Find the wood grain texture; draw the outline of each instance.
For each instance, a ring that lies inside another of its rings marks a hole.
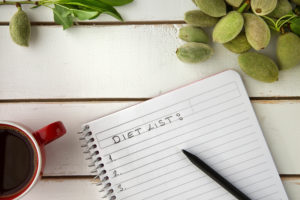
[[[289,180],[283,180],[283,183],[290,200],[300,200],[300,179],[298,178],[299,179]]]
[[[10,120],[20,122],[36,130],[47,124],[57,120],[62,120],[66,125],[68,133],[62,138],[46,146],[47,162],[44,174],[46,176],[61,176],[84,175],[91,175],[90,170],[87,166],[88,164],[83,153],[83,151],[80,147],[79,136],[75,133],[80,129],[80,125],[86,122],[137,103],[139,102],[103,102],[77,103],[6,103],[0,104],[0,119]],[[253,104],[272,154],[280,174],[300,174],[299,146],[300,136],[299,134],[300,130],[298,122],[300,117],[300,101],[273,101],[269,102],[259,101],[255,101]]]
[[[31,200],[36,199],[51,200],[55,199],[56,200],[81,200],[85,199],[92,200],[105,200],[102,198],[103,194],[99,192],[100,188],[95,185],[95,180],[91,179],[58,179],[43,179],[39,182],[37,184],[27,195],[22,198],[22,200]]]
[[[77,200],[87,199],[92,200],[101,200],[102,193],[96,192],[100,189],[95,185],[95,180],[87,178],[75,179],[43,179],[34,187],[32,191],[25,196],[22,200],[42,199],[45,200],[64,200],[68,199]],[[300,200],[300,179],[295,179],[293,180],[282,180],[290,200]]]
[[[280,72],[279,81],[275,83],[264,83],[254,80],[241,72],[237,62],[237,56],[225,49],[222,45],[214,44],[215,55],[206,62],[197,64],[184,64],[177,59],[175,52],[177,47],[184,43],[177,38],[178,28],[183,25],[127,25],[123,26],[80,26],[63,32],[59,26],[34,26],[32,32],[32,40],[29,48],[19,47],[11,41],[7,26],[0,26],[0,68],[1,72],[0,87],[0,99],[30,99],[35,98],[39,99],[56,98],[139,98],[152,97],[207,76],[229,68],[233,68],[240,72],[244,80],[250,96],[255,97],[286,96],[300,96],[300,67]],[[274,57],[275,39],[263,52]]]
[[[182,20],[185,12],[189,10],[197,8],[191,0],[136,0],[132,3],[124,6],[116,7],[116,8],[123,17],[125,21],[167,21]],[[22,7],[24,7],[25,12],[27,12],[32,22],[53,22],[53,17],[52,10],[48,8],[42,7],[35,9],[29,9],[33,6],[27,5]],[[0,22],[5,22],[9,21],[12,15],[16,12],[16,8],[13,6],[0,6]],[[118,21],[113,18],[107,15],[103,14],[98,18],[92,21],[100,21],[113,22]]]
[[[0,6],[0,68],[1,72],[0,87],[0,100],[13,101],[34,99],[41,102],[25,103],[0,103],[0,119],[16,121],[23,123],[34,129],[38,129],[47,124],[57,120],[62,120],[66,125],[68,132],[66,136],[46,146],[47,162],[44,175],[49,177],[40,181],[33,190],[23,199],[27,200],[42,199],[49,200],[55,199],[59,200],[72,199],[76,200],[87,199],[91,200],[102,199],[93,179],[78,177],[92,175],[88,167],[76,133],[80,128],[81,124],[134,104],[139,102],[134,101],[112,102],[93,101],[95,102],[51,102],[52,99],[106,99],[149,98],[228,68],[233,68],[240,72],[244,80],[250,96],[260,98],[279,97],[300,99],[300,67],[280,72],[279,82],[271,84],[265,84],[251,79],[241,72],[237,63],[237,56],[224,49],[222,45],[213,45],[215,52],[214,57],[205,63],[192,65],[181,63],[176,57],[175,52],[177,47],[184,43],[177,38],[178,29],[184,25],[169,24],[183,19],[184,13],[197,7],[189,0],[135,0],[135,2],[126,6],[117,8],[127,22],[134,25],[122,25],[110,16],[104,15],[90,23],[97,23],[102,22],[115,25],[77,26],[64,32],[61,26],[53,26],[53,14],[49,8],[40,8],[31,11],[30,6],[23,6],[34,25],[32,29],[32,39],[29,48],[23,48],[16,45],[11,41],[7,25],[11,17],[16,11],[15,6]],[[289,100],[287,101],[253,101],[253,105],[258,117],[278,169],[280,174],[300,174],[300,166],[299,153],[300,129],[298,123],[300,116],[300,101]],[[291,200],[300,200],[300,177],[293,177],[283,178],[283,182]],[[273,37],[270,46],[262,51],[275,59],[274,49],[277,40]],[[140,25],[144,23],[163,23],[160,25]],[[41,101],[48,98],[50,102]]]

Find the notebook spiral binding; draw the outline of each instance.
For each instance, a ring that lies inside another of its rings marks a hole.
[[[83,153],[90,155],[85,159],[87,160],[91,160],[89,167],[93,168],[92,173],[96,173],[95,179],[99,178],[100,182],[96,184],[96,185],[101,187],[100,192],[105,192],[105,195],[102,197],[110,200],[114,200],[117,198],[116,197],[109,181],[109,177],[107,175],[104,164],[100,155],[99,156],[99,151],[97,147],[97,142],[96,144],[95,139],[92,135],[92,131],[91,133],[90,128],[88,125],[85,125],[82,131],[81,131],[77,133],[81,135],[80,136],[79,140],[83,141],[81,147],[85,149]]]

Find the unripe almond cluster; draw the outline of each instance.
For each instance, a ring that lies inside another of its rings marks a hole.
[[[205,61],[213,55],[213,50],[208,44],[208,37],[202,28],[214,26],[212,37],[214,42],[222,44],[230,51],[239,55],[238,60],[240,66],[243,71],[254,79],[265,82],[273,82],[278,80],[278,76],[279,70],[290,69],[300,64],[300,0],[293,0],[290,2],[287,0],[192,0],[200,9],[189,11],[185,14],[185,22],[189,25],[180,29],[178,37],[187,42],[187,43],[177,49],[177,55],[180,60],[184,62],[193,63]],[[272,30],[280,33],[277,42],[276,52],[278,60],[278,66],[271,58],[258,52],[267,47],[270,41]],[[247,52],[252,49],[254,51]]]

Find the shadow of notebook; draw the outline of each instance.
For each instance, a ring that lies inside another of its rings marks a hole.
[[[185,156],[181,153],[181,149],[185,149],[198,156],[235,186],[252,199],[257,200],[284,200],[288,199],[275,166],[241,79],[237,72],[231,70],[211,76],[178,89],[83,125],[82,133],[90,152],[90,157],[95,165],[107,198],[112,199],[128,200],[155,199],[174,199],[229,200],[235,198],[210,178],[190,163]]]

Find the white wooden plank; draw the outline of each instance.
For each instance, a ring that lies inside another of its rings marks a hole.
[[[300,138],[300,128],[299,124],[300,114],[300,101],[287,101],[283,102],[277,101],[267,101],[263,102],[254,102],[253,104],[258,118],[266,139],[278,169],[281,174],[299,174],[299,169],[300,165],[299,158],[299,152],[300,148],[299,144]]]
[[[196,9],[198,8],[192,3],[192,0],[136,0],[130,4],[123,6],[119,7],[115,7],[123,17],[125,21],[166,21],[183,20],[184,13],[189,10]],[[44,7],[40,7],[36,9],[29,9],[33,6],[29,5],[26,5],[22,7],[28,14],[32,22],[53,22],[53,17],[52,10],[48,8]],[[16,11],[15,6],[0,6],[0,22],[5,22],[9,21],[11,17]],[[118,21],[113,18],[107,15],[103,14],[98,18],[92,21]]]
[[[95,102],[93,103],[30,103],[24,104],[20,103],[14,104],[0,104],[0,119],[3,119],[21,122],[34,129],[38,129],[47,124],[57,120],[61,120],[65,123],[68,132],[66,136],[50,144],[46,148],[47,158],[47,162],[44,175],[48,176],[73,175],[91,175],[80,146],[76,132],[80,129],[80,125],[86,122],[128,106],[138,102],[124,102],[120,103],[116,102],[107,102],[105,103]],[[258,117],[278,169],[280,174],[300,174],[300,165],[299,154],[300,148],[299,144],[300,138],[300,129],[298,124],[300,116],[300,101],[287,101],[285,102],[254,102],[254,107]]]
[[[288,179],[283,179],[283,183],[290,200],[299,200],[300,198],[300,179],[298,178],[292,178]]]
[[[210,60],[199,64],[184,64],[178,60],[175,53],[176,49],[182,42],[177,37],[178,25],[129,25],[127,26],[80,26],[67,31],[62,31],[61,27],[53,26],[48,27],[34,26],[32,32],[32,40],[29,48],[23,48],[16,45],[10,40],[8,26],[0,26],[0,52],[2,52],[0,62],[1,77],[0,82],[0,99],[52,98],[103,98],[152,97],[175,88],[229,68],[233,68],[240,72],[237,61],[237,55],[226,50],[222,45],[214,44],[215,54]],[[250,96],[300,96],[300,66],[290,70],[280,72],[279,82],[273,83],[264,83],[254,80],[241,72]],[[264,52],[274,57],[275,42],[274,40]]]
[[[102,200],[101,195],[98,191],[98,188],[94,184],[94,180],[88,179],[42,179],[22,200],[41,200],[39,199],[48,200],[54,200],[52,199],[60,200],[64,200],[68,199],[77,200],[87,199],[92,200]],[[282,180],[290,200],[300,200],[300,179],[294,179],[292,180]]]
[[[95,185],[95,180],[89,179],[58,179],[44,179],[40,180],[30,192],[21,199],[24,200],[41,200],[39,199],[48,200],[70,200],[68,199],[77,200],[81,200],[85,199],[92,200],[105,200],[102,198],[103,194],[99,192],[100,188]]]

